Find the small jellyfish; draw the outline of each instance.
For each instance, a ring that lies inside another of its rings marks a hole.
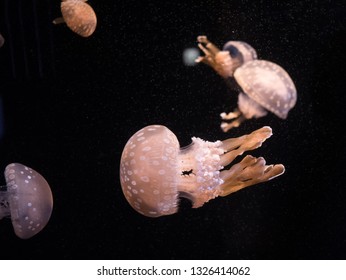
[[[53,21],[54,24],[57,24],[65,22],[70,29],[76,33],[83,37],[88,37],[93,34],[96,28],[97,22],[96,14],[95,13],[91,6],[84,2],[88,0],[62,0],[61,5],[62,18],[58,18]]]
[[[222,51],[209,41],[206,36],[198,36],[199,47],[205,54],[205,56],[201,56],[196,59],[197,63],[202,62],[210,66],[221,76],[227,80],[233,77],[241,88],[243,92],[238,95],[238,108],[233,112],[227,114],[222,112],[220,117],[224,120],[230,120],[235,119],[231,122],[221,122],[221,128],[226,132],[234,127],[238,127],[245,119],[258,118],[265,116],[269,110],[280,118],[286,119],[289,111],[295,106],[297,95],[295,86],[292,80],[286,71],[281,67],[273,62],[262,60],[257,60],[257,52],[248,44],[241,41],[230,41],[225,44]]]
[[[50,187],[45,179],[35,170],[19,163],[10,163],[5,169],[4,175],[5,173],[6,186],[0,187],[0,220],[5,217],[10,217],[15,233],[19,238],[26,239],[30,238],[39,232],[45,227],[49,220],[52,212],[53,204],[53,199]]]
[[[129,203],[137,212],[149,217],[156,217],[173,214],[178,211],[179,197],[188,198],[192,203],[192,208],[198,208],[210,200],[220,196],[226,196],[246,187],[269,180],[284,173],[284,166],[280,164],[274,165],[266,165],[264,158],[247,155],[241,161],[230,166],[234,159],[245,152],[260,147],[264,141],[272,135],[272,130],[267,125],[249,134],[236,138],[231,138],[223,141],[209,142],[196,137],[192,137],[192,144],[186,147],[180,148],[178,140],[174,133],[166,127],[161,125],[150,125],[136,132],[128,141],[123,150],[120,165],[120,180],[123,193]]]
[[[0,34],[0,48],[4,45],[5,41],[4,36],[3,38],[2,34]]]

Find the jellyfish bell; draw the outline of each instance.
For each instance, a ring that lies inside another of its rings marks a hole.
[[[23,239],[28,239],[40,232],[45,227],[49,220],[52,212],[53,204],[53,199],[51,190],[48,183],[41,174],[31,168],[19,163],[10,163],[5,169],[4,175],[5,173],[6,186],[0,187],[0,219],[6,217],[10,217],[16,235]]]
[[[243,92],[240,92],[238,98],[238,108],[233,112],[227,113],[221,113],[221,118],[226,121],[234,119],[232,122],[222,122],[221,127],[225,132],[234,127],[238,127],[245,119],[258,118],[265,116],[268,111],[283,119],[286,119],[289,111],[295,106],[297,98],[296,88],[292,80],[286,71],[278,65],[272,62],[264,60],[258,60],[256,52],[249,44],[239,41],[231,41],[225,44],[222,51],[209,41],[206,36],[198,36],[199,48],[205,53],[205,56],[200,56],[195,62],[202,62],[210,66],[220,75],[227,80],[233,78],[238,84]]]
[[[294,84],[290,77],[284,69],[278,65],[269,61],[261,60],[256,60],[246,63],[235,71],[234,77],[243,90],[246,95],[267,110],[273,113],[284,120],[287,117],[289,110],[293,108],[296,102],[296,89]]]
[[[248,62],[257,59],[257,53],[255,49],[247,43],[242,41],[228,41],[223,47],[223,51],[227,53],[228,52],[233,62],[233,72],[239,67]]]
[[[201,207],[205,203],[219,196],[225,196],[251,185],[267,181],[284,173],[284,166],[280,164],[274,165],[267,165],[263,157],[257,158],[247,155],[239,162],[227,169],[235,158],[245,152],[260,147],[264,141],[272,135],[271,127],[263,127],[249,134],[236,138],[231,138],[223,141],[209,142],[196,137],[192,137],[192,144],[186,147],[180,148],[178,140],[173,132],[163,125],[150,125],[136,132],[127,142],[123,151],[120,164],[120,180],[123,193],[128,202],[137,212],[149,217],[156,217],[173,214],[178,211],[180,197],[188,198],[192,203],[193,208]]]
[[[230,41],[225,44],[222,50],[221,50],[208,40],[206,36],[198,36],[197,39],[198,43],[198,47],[202,50],[205,56],[199,56],[196,60],[197,63],[203,62],[211,67],[221,76],[226,79],[227,78],[232,77],[236,69],[245,63],[253,60],[257,59],[257,54],[254,48],[245,42],[241,41]]]
[[[54,24],[57,24],[65,22],[70,29],[74,32],[83,37],[88,37],[93,34],[96,28],[97,22],[97,18],[95,13],[91,6],[87,4],[87,0],[62,0],[61,5],[61,9],[62,17],[58,18],[53,21]]]

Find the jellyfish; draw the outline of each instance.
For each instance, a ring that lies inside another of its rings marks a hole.
[[[5,41],[4,36],[3,38],[2,34],[0,34],[0,48],[4,45]]]
[[[62,16],[54,20],[53,23],[57,24],[65,22],[70,29],[74,32],[83,37],[88,37],[93,34],[96,28],[97,22],[96,14],[95,13],[91,6],[84,2],[88,0],[62,0],[61,4],[61,8]]]
[[[205,56],[201,56],[196,59],[197,63],[202,62],[210,66],[221,76],[228,81],[233,77],[242,90],[238,96],[238,108],[233,112],[220,114],[223,121],[220,126],[224,132],[238,126],[245,120],[253,118],[259,118],[267,115],[268,111],[282,119],[286,119],[289,111],[295,106],[297,95],[295,86],[292,80],[286,71],[278,65],[272,62],[264,60],[258,60],[256,51],[247,43],[240,41],[230,41],[225,44],[222,51],[219,49],[204,36],[198,36],[197,39],[199,48],[204,52]]]
[[[0,187],[0,220],[5,217],[10,217],[11,219],[15,234],[22,239],[28,239],[40,232],[45,227],[49,220],[52,212],[53,204],[53,199],[51,190],[48,183],[41,174],[31,168],[19,163],[10,163],[5,169],[4,175],[5,173],[6,186]]]
[[[261,157],[256,158],[250,155],[245,156],[241,161],[230,166],[236,157],[247,151],[253,150],[261,146],[264,141],[272,135],[272,129],[266,126],[254,131],[250,134],[235,138],[230,138],[223,141],[209,142],[197,137],[192,137],[192,143],[186,147],[180,148],[178,140],[174,133],[163,125],[149,125],[136,132],[127,142],[122,153],[120,165],[120,180],[123,193],[127,201],[136,211],[145,216],[156,217],[174,214],[178,211],[179,203],[179,198],[185,198],[191,201],[193,209],[203,206],[206,202],[219,196],[223,197],[249,186],[270,180],[284,173],[285,169],[282,164],[266,165],[265,159]]]

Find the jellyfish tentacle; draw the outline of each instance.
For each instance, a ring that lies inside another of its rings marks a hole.
[[[197,36],[198,46],[205,55],[206,56],[200,56],[195,60],[197,63],[202,62],[212,67],[213,68],[215,68],[215,64],[216,64],[215,60],[215,56],[220,50],[213,44],[208,40],[206,36]]]
[[[202,62],[213,68],[214,68],[215,63],[214,59],[214,55],[205,47],[201,44],[198,44],[198,47],[202,50],[205,55],[206,56],[200,56],[197,58],[196,58],[195,62],[198,63]]]
[[[222,166],[226,166],[230,164],[237,156],[242,155],[246,151],[254,150],[262,145],[262,143],[272,135],[272,130],[269,126],[265,126],[261,128],[252,132],[253,133],[236,138],[231,138],[227,140],[222,141],[222,147],[225,152],[220,158],[220,163]]]
[[[208,50],[208,54],[215,56],[220,50],[217,46],[210,42],[207,38],[207,36],[202,35],[197,37],[197,41],[199,42],[199,46],[204,46],[206,47],[202,49],[203,52],[203,49],[207,49]]]
[[[235,119],[241,116],[243,114],[239,111],[241,110],[236,109],[235,111],[227,113],[226,112],[222,112],[220,115],[220,116],[222,119],[223,120],[228,120]]]
[[[224,78],[226,78],[233,75],[234,70],[234,66],[229,51],[222,51],[212,43],[208,40],[206,36],[198,36],[197,41],[199,42],[198,46],[206,56],[199,56],[194,62],[198,63],[202,62],[214,69],[218,74]]]
[[[223,131],[226,132],[235,127],[239,127],[242,122],[246,119],[245,117],[239,109],[236,109],[235,111],[227,113],[224,112],[220,114],[221,119],[224,120],[228,120],[235,119],[231,122],[221,122],[221,124],[220,126]]]
[[[198,36],[197,38],[198,44],[199,42],[198,47],[206,54],[204,55],[210,56],[214,58],[220,51],[220,50],[218,47],[208,40],[207,36],[205,36],[201,35],[203,36]]]
[[[255,118],[259,118],[264,116],[269,112],[265,108],[260,105],[250,98],[245,94],[241,92],[238,96],[238,107],[234,111],[227,114],[224,112],[220,114],[221,118],[224,120],[229,120],[234,119],[234,121],[230,123],[224,122],[221,123],[221,127],[224,132],[226,132],[235,127],[239,127],[241,123],[248,119]]]
[[[236,120],[230,123],[225,122],[221,122],[220,127],[223,131],[223,132],[227,132],[231,129],[234,128],[239,127],[242,122],[242,121],[239,120],[241,119],[236,119]]]
[[[268,181],[284,173],[285,169],[282,164],[270,165],[266,165],[265,161],[262,157],[258,158],[253,157],[248,155],[239,163],[234,165],[228,170],[224,170],[220,172],[220,178],[225,181],[220,186],[220,196],[226,196],[242,189],[249,186]]]

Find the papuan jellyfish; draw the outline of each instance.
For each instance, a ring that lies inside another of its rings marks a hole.
[[[45,227],[49,220],[53,209],[53,199],[51,190],[49,185],[42,175],[31,168],[19,163],[10,163],[5,169],[4,175],[5,173],[6,186],[0,187],[0,220],[5,217],[10,217],[11,219],[15,234],[22,239],[26,239],[30,238],[41,231]]]
[[[252,185],[267,181],[284,173],[284,168],[283,164],[271,165],[266,165],[264,158],[247,155],[240,162],[230,166],[234,159],[245,152],[260,147],[264,141],[272,135],[272,130],[267,125],[249,134],[236,138],[230,138],[224,141],[208,142],[196,137],[192,137],[192,142],[189,146],[180,148],[178,140],[174,133],[166,127],[161,125],[150,125],[136,132],[128,141],[123,150],[120,165],[120,180],[123,193],[130,205],[138,212],[149,217],[157,217],[176,213],[178,209],[180,196],[189,199],[192,203],[193,208],[201,207],[204,203],[219,196],[225,196]]]
[[[226,121],[234,119],[232,122],[222,122],[221,127],[225,133],[233,127],[238,127],[245,119],[258,118],[265,116],[269,110],[280,118],[286,119],[288,113],[295,105],[297,97],[296,89],[292,80],[286,71],[278,65],[272,62],[264,60],[258,60],[256,51],[247,43],[240,41],[228,41],[221,50],[208,40],[206,36],[198,36],[197,38],[199,48],[204,52],[205,56],[201,56],[196,59],[197,63],[202,62],[210,66],[221,76],[226,80],[233,77],[244,92],[240,92],[238,96],[238,108],[233,112],[226,114],[225,112],[221,113],[221,118]]]
[[[54,20],[53,23],[57,24],[65,22],[70,29],[74,32],[78,34],[83,37],[88,37],[93,34],[96,28],[97,22],[96,14],[95,13],[91,6],[84,2],[88,0],[62,0],[61,4],[61,8],[62,16]]]

